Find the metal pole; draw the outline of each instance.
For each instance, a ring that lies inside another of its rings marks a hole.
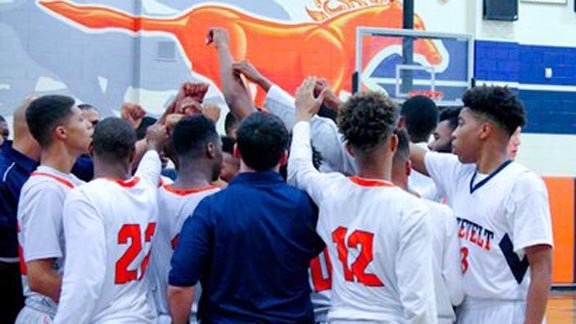
[[[414,30],[414,0],[403,0],[403,29]],[[413,59],[414,51],[414,39],[410,37],[404,37],[402,45],[402,64],[407,65],[412,65],[414,61]],[[407,93],[412,90],[413,80],[413,70],[403,70],[401,74],[402,86],[401,84],[402,93]]]

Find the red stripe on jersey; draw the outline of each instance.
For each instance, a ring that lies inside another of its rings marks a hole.
[[[72,183],[65,179],[59,177],[52,174],[47,173],[43,172],[34,172],[30,175],[33,176],[45,176],[53,179],[69,187],[70,188],[74,188],[74,186]]]
[[[349,178],[352,182],[361,186],[370,187],[392,187],[395,186],[391,183],[387,181],[381,180],[367,179],[361,178],[357,176],[351,176],[353,177],[349,177]]]
[[[115,182],[121,186],[126,188],[130,188],[135,186],[138,182],[139,184],[140,179],[139,177],[135,177],[129,180],[125,180],[110,178],[105,178],[108,180]]]
[[[212,185],[211,185],[195,189],[176,189],[169,185],[164,185],[163,188],[168,191],[178,195],[183,196],[195,193],[216,189],[219,187]]]
[[[19,259],[20,267],[20,271],[22,275],[27,275],[27,269],[26,264],[24,260],[24,254],[22,246],[19,243],[18,245]],[[18,221],[17,226],[17,233],[20,233],[20,226]]]

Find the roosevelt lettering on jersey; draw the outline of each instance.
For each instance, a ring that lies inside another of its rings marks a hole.
[[[458,235],[460,239],[464,239],[469,241],[490,252],[491,247],[490,245],[491,241],[494,237],[494,232],[480,225],[468,220],[463,218],[457,217],[459,227],[459,231]]]

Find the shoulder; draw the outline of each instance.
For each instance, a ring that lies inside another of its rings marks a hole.
[[[510,165],[511,169],[508,175],[509,179],[513,182],[513,191],[518,192],[535,192],[533,191],[543,192],[547,193],[546,185],[543,179],[538,175],[534,172],[523,165],[515,162]]]

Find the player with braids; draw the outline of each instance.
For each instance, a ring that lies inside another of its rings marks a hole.
[[[551,281],[552,253],[553,242],[547,189],[541,178],[525,167],[507,158],[507,148],[512,134],[526,123],[526,116],[523,104],[512,91],[506,88],[482,86],[468,90],[463,97],[464,107],[460,112],[458,126],[452,134],[452,150],[455,155],[424,151],[412,144],[410,151],[413,166],[419,171],[430,175],[439,189],[446,193],[447,201],[458,219],[460,243],[462,248],[463,288],[467,296],[457,322],[467,324],[499,323],[516,324],[539,324],[543,322]]]
[[[296,93],[296,121],[288,166],[289,182],[306,191],[319,207],[318,232],[326,244],[332,260],[332,305],[327,318],[330,323],[348,323],[352,322],[373,323],[389,322],[414,323],[437,323],[432,272],[431,231],[428,210],[421,200],[391,184],[392,161],[398,140],[394,132],[398,117],[398,108],[393,102],[382,95],[374,92],[355,94],[341,108],[338,120],[340,131],[347,141],[349,150],[356,158],[358,169],[357,176],[347,177],[338,173],[323,174],[313,168],[310,141],[310,120],[317,112],[327,92],[322,91],[316,99],[313,94],[315,78],[307,78]]]

